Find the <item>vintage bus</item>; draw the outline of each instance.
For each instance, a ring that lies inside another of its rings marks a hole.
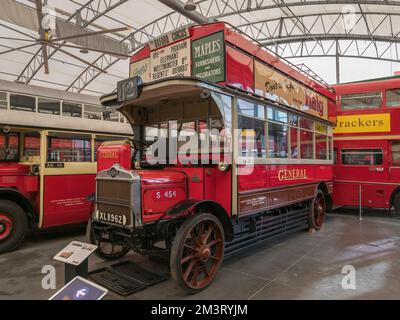
[[[225,23],[213,23],[183,29],[156,39],[131,58],[131,78],[119,83],[117,92],[102,97],[101,101],[106,110],[119,110],[128,120],[134,129],[133,154],[127,144],[102,146],[98,153],[100,170],[96,179],[96,208],[87,230],[90,241],[99,245],[98,254],[107,259],[120,258],[131,249],[142,254],[169,254],[171,275],[187,293],[194,293],[207,287],[216,275],[224,256],[269,239],[307,228],[320,230],[324,221],[326,209],[331,201],[333,163],[332,146],[332,123],[329,118],[329,109],[335,110],[335,95],[326,87],[312,80],[242,35]]]
[[[337,126],[334,132],[335,163],[334,170],[334,204],[338,206],[351,206],[369,208],[380,208],[389,209],[394,208],[396,213],[400,214],[400,122],[400,76],[391,77],[359,82],[343,84],[335,86],[338,98]]]
[[[91,203],[85,198],[94,192],[96,168],[96,149],[105,141],[126,139],[132,135],[132,128],[119,113],[103,113],[98,97],[73,94],[62,91],[4,81],[0,81],[0,254],[18,248],[28,230],[38,230],[70,224],[87,223],[91,210]]]

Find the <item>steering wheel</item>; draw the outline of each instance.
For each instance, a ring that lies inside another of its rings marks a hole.
[[[150,148],[151,145],[148,143],[144,142],[140,140],[137,140],[133,139],[132,141],[134,149],[133,156],[132,154],[132,159],[135,161],[139,152],[142,154],[146,149]]]
[[[133,141],[132,139],[133,145],[135,149],[136,150],[141,151],[145,151],[146,149],[151,147],[151,144],[144,142],[140,140],[137,140],[133,139]]]

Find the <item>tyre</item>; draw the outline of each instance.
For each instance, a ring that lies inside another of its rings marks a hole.
[[[17,249],[24,239],[27,232],[28,226],[28,220],[26,212],[17,204],[11,201],[7,200],[0,200],[0,254],[13,251]]]
[[[394,211],[395,215],[400,215],[400,193],[398,193],[394,196],[393,203]]]
[[[96,255],[102,259],[110,261],[120,259],[126,255],[130,251],[130,247],[126,245],[117,243],[113,238],[110,233],[100,228],[95,228],[96,222],[90,219],[87,225],[86,234],[89,243],[99,246],[95,252]]]
[[[314,229],[319,231],[322,227],[324,223],[326,215],[326,204],[325,197],[324,193],[320,190],[318,188],[316,195],[310,204],[309,215],[309,227]]]
[[[207,213],[198,213],[188,218],[180,227],[174,239],[171,251],[170,264],[171,276],[177,283],[182,290],[189,294],[194,294],[206,288],[211,284],[219,269],[223,260],[225,240],[223,227],[218,219],[214,215]]]

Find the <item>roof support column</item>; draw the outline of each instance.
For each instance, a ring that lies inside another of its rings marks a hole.
[[[340,41],[336,40],[336,72],[336,83],[339,84],[340,82],[340,57],[339,46],[339,42]]]

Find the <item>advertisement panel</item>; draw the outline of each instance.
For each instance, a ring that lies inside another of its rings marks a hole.
[[[190,76],[190,40],[185,40],[162,48],[151,52],[151,67],[150,80],[153,81],[158,80],[169,77]]]
[[[140,76],[144,83],[145,82],[149,82],[150,80],[150,58],[146,58],[139,61],[135,62],[130,65],[130,77]]]
[[[311,90],[282,74],[276,71],[270,67],[255,60],[255,93],[259,95],[282,104],[299,110],[314,116],[328,120],[328,99],[325,97]]]
[[[224,33],[221,31],[192,42],[192,57],[193,61],[192,68],[192,76],[201,79],[216,83],[225,81],[225,59]]]
[[[391,132],[391,120],[390,113],[385,113],[383,114],[374,114],[360,115],[338,116],[337,119],[337,126],[334,130],[334,134],[343,133],[361,133],[384,132]]]

